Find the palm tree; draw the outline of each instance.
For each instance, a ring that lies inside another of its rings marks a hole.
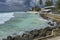
[[[36,6],[32,8],[32,11],[40,11],[42,9],[37,6]]]
[[[56,7],[59,11],[60,9],[60,0],[58,0],[56,3]]]
[[[52,0],[46,0],[45,5],[45,6],[49,6],[53,5],[53,4]]]
[[[39,0],[40,5],[43,4],[42,0]]]

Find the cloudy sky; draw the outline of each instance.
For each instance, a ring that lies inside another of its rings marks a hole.
[[[36,6],[34,5],[39,5],[39,0],[0,0],[0,11],[17,11],[15,10],[24,11],[31,9],[29,8]],[[43,0],[43,3],[46,4],[44,2],[47,0]]]

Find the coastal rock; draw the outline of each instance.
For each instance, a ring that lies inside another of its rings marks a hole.
[[[13,39],[12,36],[8,36],[7,39],[8,40],[12,40]]]
[[[46,30],[41,30],[40,34],[39,32],[39,37],[45,37],[46,35]]]
[[[33,37],[34,39],[37,35],[38,37],[38,33],[39,34],[37,29],[35,29],[29,32],[33,35]]]
[[[6,39],[1,39],[4,40],[8,40]]]
[[[35,29],[28,32],[26,30],[26,32],[22,34],[22,37],[21,35],[17,35],[13,37],[14,36],[9,36],[8,35],[7,40],[32,40],[35,38],[42,37],[46,37],[44,36],[50,35],[53,29],[54,28],[48,27],[47,27],[43,29]],[[4,39],[2,40],[6,40],[7,39]]]
[[[38,37],[43,37],[51,34],[52,28],[48,27],[47,27],[43,29],[41,29],[40,28],[39,33]]]
[[[27,34],[23,34],[23,40],[33,40],[33,36],[29,33],[25,33]]]
[[[17,36],[12,39],[15,40],[23,40],[22,36],[21,38],[20,35]]]
[[[52,28],[51,27],[47,27],[43,29],[47,31],[52,31]]]
[[[38,32],[39,33],[38,36],[39,37],[43,36],[41,34],[43,33],[41,33],[43,29],[39,29]]]

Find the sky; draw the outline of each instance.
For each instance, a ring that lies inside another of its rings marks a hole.
[[[37,4],[38,0],[0,0],[0,11],[13,11],[17,10],[24,11],[29,9]]]
[[[39,5],[39,0],[0,0],[0,11],[14,11],[18,10],[21,11],[26,11],[33,7],[37,5]],[[47,0],[43,0],[43,4],[45,4],[45,1]],[[54,1],[55,1],[56,0],[54,0]]]

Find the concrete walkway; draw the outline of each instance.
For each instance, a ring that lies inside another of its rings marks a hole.
[[[60,40],[60,36],[58,37],[56,37],[48,39],[46,40]]]

